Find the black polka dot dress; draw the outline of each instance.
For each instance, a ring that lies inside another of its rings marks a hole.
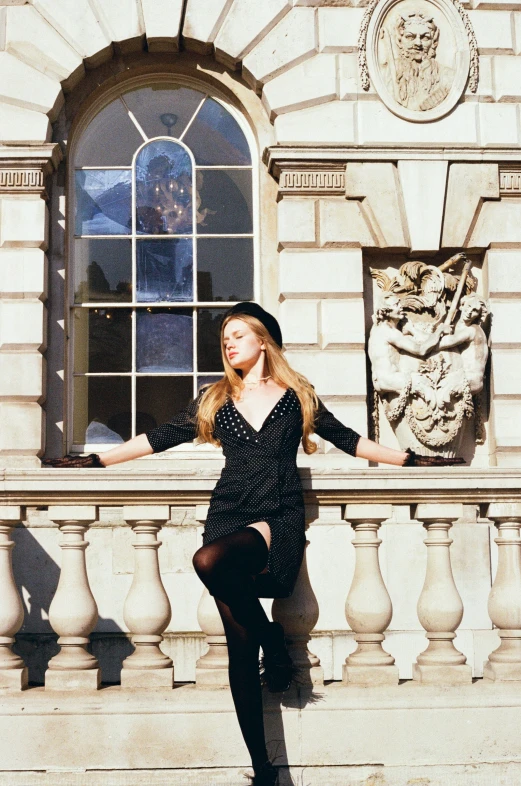
[[[299,399],[293,390],[288,388],[257,431],[243,418],[230,398],[217,412],[214,435],[221,443],[226,462],[212,495],[203,537],[204,546],[222,535],[230,534],[251,523],[265,521],[270,525],[271,537],[267,568],[269,572],[256,576],[257,597],[286,597],[291,596],[303,557],[305,540],[304,500],[296,463],[297,450],[302,436],[302,419]],[[198,398],[169,422],[147,432],[146,435],[155,453],[195,439]],[[315,428],[316,433],[347,453],[354,455],[360,435],[337,420],[320,401]]]

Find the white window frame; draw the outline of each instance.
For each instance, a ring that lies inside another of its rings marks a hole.
[[[74,321],[72,317],[74,310],[80,308],[104,308],[98,302],[74,304],[74,264],[75,216],[75,173],[79,170],[127,170],[134,172],[137,155],[152,140],[165,140],[181,144],[191,157],[194,186],[198,169],[239,169],[252,171],[252,200],[253,224],[252,233],[217,235],[208,235],[209,238],[230,237],[253,237],[253,299],[258,302],[260,290],[260,240],[259,236],[260,212],[260,160],[257,143],[253,131],[243,114],[236,109],[221,92],[199,81],[175,74],[158,74],[129,80],[106,92],[81,119],[75,131],[68,159],[68,173],[67,180],[69,197],[66,208],[67,244],[66,284],[67,302],[65,325],[66,339],[66,442],[68,453],[100,452],[114,447],[116,443],[73,443],[74,376],[113,377],[131,377],[131,409],[133,423],[136,404],[136,379],[140,376],[179,376],[186,377],[191,375],[170,373],[160,374],[141,373],[135,371],[136,309],[146,307],[165,308],[194,309],[193,328],[193,394],[197,389],[197,377],[201,375],[197,368],[197,310],[207,308],[225,308],[234,305],[236,301],[192,301],[145,303],[136,301],[135,286],[132,301],[114,304],[109,307],[132,309],[132,370],[127,373],[74,373]],[[182,141],[207,98],[211,98],[222,105],[238,123],[246,138],[251,156],[252,164],[239,166],[197,166],[193,153]],[[134,153],[131,166],[96,166],[75,167],[74,158],[78,142],[90,123],[100,111],[119,97],[144,141]],[[181,86],[200,91],[203,97],[179,138],[170,136],[147,137],[133,113],[126,107],[123,96],[129,91],[159,84]],[[95,239],[126,239],[132,243],[132,281],[136,282],[136,240],[135,190],[133,186],[132,191],[132,235],[78,236]],[[193,239],[193,261],[194,290],[196,294],[197,255],[196,200],[192,199],[193,223],[191,234],[160,236],[166,238],[189,237]],[[210,444],[197,447],[197,452],[216,453]],[[193,451],[193,444],[186,444],[173,449],[177,451]],[[158,239],[158,235],[140,235],[139,239]],[[217,379],[220,373],[214,372]]]

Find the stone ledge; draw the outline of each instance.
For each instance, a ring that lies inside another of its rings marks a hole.
[[[424,786],[485,786],[521,783],[521,763],[503,763],[474,765],[385,767],[381,765],[314,767],[279,767],[280,786],[292,786],[303,783],[307,786],[388,786],[402,786],[409,784]],[[99,786],[101,776],[103,786],[250,786],[253,771],[248,768],[205,768],[162,770],[110,770],[88,770],[80,772],[65,771],[3,773],[4,786]]]
[[[362,767],[373,761],[384,767],[479,767],[483,764],[521,763],[518,747],[518,722],[521,709],[521,682],[501,685],[479,680],[473,685],[448,687],[416,685],[410,682],[394,687],[362,688],[333,683],[312,692],[293,688],[282,697],[265,693],[264,704],[268,749],[282,766],[321,768],[328,765]],[[132,691],[109,687],[100,692],[69,694],[34,688],[21,694],[0,696],[0,734],[11,742],[3,750],[2,767],[4,771],[42,770],[59,771],[149,769],[185,769],[186,775],[204,767],[227,768],[247,767],[249,763],[236,719],[229,689],[199,689],[192,685],[177,685],[174,690]],[[150,741],[161,740],[161,745],[144,744],[144,728]],[[222,728],[228,731],[223,745]]]
[[[484,148],[477,144],[472,146],[416,145],[405,144],[401,148],[399,144],[374,146],[368,145],[333,145],[325,147],[316,146],[312,148],[300,145],[290,146],[282,144],[266,148],[263,155],[263,161],[275,178],[279,177],[281,169],[295,168],[297,162],[315,163],[315,169],[320,170],[319,162],[335,163],[335,170],[338,165],[352,161],[383,161],[414,160],[439,160],[472,162],[513,163],[521,161],[521,148],[517,146],[492,146]]]

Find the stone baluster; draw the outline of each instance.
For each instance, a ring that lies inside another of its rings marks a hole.
[[[471,668],[466,662],[466,657],[455,648],[453,641],[463,616],[463,604],[453,578],[450,555],[450,546],[453,541],[447,536],[454,520],[462,517],[463,509],[462,504],[418,504],[416,518],[423,521],[428,536],[424,542],[427,547],[427,562],[425,582],[417,604],[418,617],[426,633],[429,644],[426,650],[419,655],[413,667],[413,678],[421,683],[440,684],[456,684],[472,682]]]
[[[225,633],[221,618],[214,599],[205,586],[202,593],[197,612],[198,621],[201,629],[206,635],[206,642],[209,647],[206,653],[196,661],[196,686],[229,686],[228,663],[228,653]],[[209,507],[208,505],[196,505],[195,517],[199,524],[204,525]]]
[[[498,531],[498,537],[494,540],[498,547],[498,561],[497,570],[488,601],[488,612],[493,623],[499,630],[500,646],[490,654],[484,666],[484,678],[496,681],[521,680],[521,540],[520,536],[521,518],[521,503],[491,503],[488,508],[488,517],[493,520]]]
[[[89,636],[96,625],[98,618],[97,605],[90,588],[86,568],[85,551],[88,545],[85,536],[88,527],[97,517],[96,507],[92,506],[49,506],[49,518],[58,524],[61,535],[62,562],[60,576],[57,589],[49,609],[49,618],[52,628],[59,636],[60,652],[50,660],[45,676],[45,688],[54,690],[99,689],[101,676],[98,661],[86,648],[89,643]]]
[[[298,684],[320,686],[324,684],[324,673],[318,657],[311,652],[308,647],[311,632],[317,623],[319,615],[319,609],[317,600],[310,583],[305,551],[300,571],[292,595],[288,598],[275,599],[272,606],[272,618],[283,625],[288,645],[288,650],[297,669],[295,680]],[[309,541],[305,542],[308,547]]]
[[[131,526],[134,533],[135,564],[133,580],[124,605],[123,618],[131,633],[135,651],[124,660],[121,676],[121,687],[173,687],[174,673],[172,660],[162,652],[159,645],[163,640],[163,633],[171,620],[171,606],[160,576],[158,550],[161,544],[157,537],[162,525],[170,518],[169,505],[144,506],[123,506],[123,517]]]
[[[362,504],[347,504],[344,518],[350,522],[356,536],[352,542],[355,549],[355,570],[345,606],[346,619],[354,632],[357,645],[356,651],[347,657],[343,667],[343,683],[367,686],[398,683],[398,668],[394,665],[395,659],[383,649],[384,633],[392,618],[392,603],[381,574],[378,551],[381,541],[377,535],[382,522],[392,516],[392,505]]]
[[[213,597],[205,586],[198,606],[197,615],[198,621],[202,631],[206,634],[206,641],[209,646],[209,650],[196,661],[196,686],[229,686],[228,663],[228,653],[225,633],[221,618]]]
[[[16,587],[12,567],[12,550],[15,544],[11,539],[12,530],[21,519],[21,511],[19,506],[0,506],[0,689],[24,690],[28,683],[28,673],[23,660],[11,650],[15,635],[23,624],[24,616],[24,611],[21,599]]]

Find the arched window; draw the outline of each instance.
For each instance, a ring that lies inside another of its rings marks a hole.
[[[237,301],[254,299],[254,249],[253,168],[248,129],[225,103],[191,87],[161,83],[122,92],[92,118],[72,149],[74,176],[74,234],[70,248],[73,409],[72,450],[82,450],[125,440],[168,419],[194,396],[201,384],[219,378],[222,372],[219,343],[220,320],[226,308]]]

